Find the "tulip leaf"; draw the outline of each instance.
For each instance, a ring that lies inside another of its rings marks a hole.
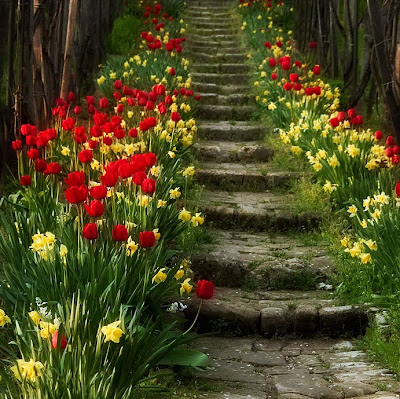
[[[195,350],[189,349],[182,349],[178,348],[171,351],[163,358],[158,362],[159,365],[170,366],[183,366],[205,368],[208,364],[208,356],[201,352]]]

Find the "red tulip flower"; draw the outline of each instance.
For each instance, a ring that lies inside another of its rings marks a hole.
[[[143,231],[145,232],[140,232],[139,239],[140,246],[144,248],[148,247],[152,247],[154,246],[156,241],[154,232],[152,231]]]
[[[90,217],[99,217],[103,215],[104,211],[104,206],[101,201],[97,200],[93,200],[88,206],[85,202],[84,206],[87,213]]]
[[[397,183],[395,190],[397,196],[400,197],[400,183]]]
[[[197,284],[196,290],[196,294],[198,298],[205,299],[211,299],[213,296],[214,286],[213,282],[206,280],[199,280]]]
[[[82,235],[85,236],[83,237],[89,240],[93,240],[98,238],[98,234],[97,225],[94,223],[89,223],[85,225],[82,231]]]
[[[57,349],[58,347],[58,330],[56,330],[52,337],[52,345],[53,349]],[[67,346],[67,341],[64,335],[63,333],[59,344],[59,348],[64,351]]]
[[[378,140],[382,139],[383,133],[382,135],[382,131],[376,131],[375,134],[375,138]]]
[[[99,200],[103,199],[107,197],[107,187],[103,185],[98,185],[100,186],[95,186],[90,189],[90,195],[94,198],[98,200]]]
[[[156,184],[155,180],[151,179],[145,179],[142,183],[141,187],[143,192],[144,193],[152,195],[155,191]]]
[[[125,226],[123,225],[115,225],[112,231],[112,237],[114,241],[125,241],[128,239],[129,235],[129,234]]]
[[[66,198],[71,204],[75,204],[83,202],[86,200],[88,192],[87,186],[85,185],[81,185],[79,186],[73,186],[66,189],[66,193],[65,194]]]
[[[20,182],[22,186],[30,186],[31,184],[31,177],[28,175],[23,175],[22,177],[21,175]]]
[[[82,150],[78,155],[79,161],[83,163],[87,163],[92,161],[93,157],[92,151],[90,149],[88,150]]]

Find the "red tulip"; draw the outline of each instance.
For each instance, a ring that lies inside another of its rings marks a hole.
[[[98,234],[97,225],[94,223],[89,223],[85,225],[82,231],[82,234],[85,238],[89,240],[93,240],[98,238]]]
[[[73,186],[66,189],[66,193],[65,194],[66,198],[71,204],[75,204],[83,202],[86,200],[88,192],[87,186],[85,185],[81,185],[79,186]]]
[[[196,293],[197,297],[203,299],[211,299],[213,296],[214,286],[213,282],[206,280],[200,280],[197,282]]]
[[[378,140],[382,139],[382,137],[383,135],[381,131],[376,131],[375,134],[375,138]]]
[[[294,83],[298,81],[298,75],[294,73],[290,74],[289,77],[290,81]]]
[[[399,198],[400,196],[400,183],[397,183],[395,190],[396,193]]]
[[[394,145],[395,141],[393,136],[388,136],[386,141],[386,145],[389,146],[390,146]]]
[[[68,177],[65,179],[64,180],[66,184],[70,187],[75,186],[79,186],[84,184],[85,182],[85,175],[83,171],[76,171],[68,174]]]
[[[75,124],[75,121],[70,117],[64,120],[63,120],[62,124],[62,128],[67,131],[71,131],[73,128]]]
[[[57,162],[52,162],[54,163],[49,163],[47,166],[46,172],[49,174],[54,174],[52,175],[58,174],[62,171],[60,164]]]
[[[102,97],[104,98],[100,99],[99,104],[100,108],[105,109],[109,108],[110,105],[108,99],[106,97]]]
[[[103,215],[104,211],[104,206],[101,201],[95,200],[88,205],[85,202],[84,206],[87,213],[90,217],[99,217]]]
[[[79,161],[81,161],[83,163],[87,163],[92,161],[93,157],[92,151],[90,149],[88,150],[82,150],[78,155]]]
[[[335,117],[335,118],[330,119],[330,121],[329,121],[332,127],[334,128],[338,126],[340,122],[339,123],[339,119]]]
[[[320,67],[319,65],[315,65],[313,69],[314,76],[315,75],[319,75],[320,73]]]
[[[21,175],[20,182],[22,186],[30,186],[31,184],[31,177],[28,175],[23,175],[22,177]]]
[[[146,166],[150,167],[156,164],[157,160],[157,156],[153,153],[149,152],[151,153],[147,153],[143,154],[143,158],[145,162]]]
[[[90,189],[90,195],[94,198],[98,200],[99,200],[103,199],[107,197],[107,187],[103,185],[97,185],[99,186],[95,186]]]
[[[74,114],[78,115],[81,114],[82,108],[81,110],[81,106],[75,106],[74,109]]]
[[[145,179],[142,183],[141,188],[144,193],[152,195],[155,191],[156,184],[155,180],[151,179]]]
[[[140,246],[144,248],[148,247],[152,247],[154,246],[156,241],[154,232],[152,231],[143,231],[145,232],[140,232],[139,239]]]
[[[20,140],[16,140],[12,142],[12,148],[16,151],[21,151],[22,149],[22,141]]]
[[[39,158],[39,151],[36,149],[31,149],[27,151],[27,155],[31,160],[35,160],[35,159]]]
[[[278,76],[276,73],[272,73],[271,75],[271,79],[274,80],[276,80]]]
[[[35,160],[35,167],[36,171],[40,172],[44,172],[45,171],[47,167],[47,163],[44,159],[40,158]]]
[[[112,237],[114,241],[125,241],[128,239],[129,235],[129,234],[125,226],[123,225],[115,225],[112,231]]]
[[[133,138],[137,137],[138,133],[137,129],[135,128],[131,128],[128,133],[130,137],[134,137]]]
[[[52,338],[52,345],[53,349],[57,349],[58,347],[58,330],[56,330],[53,335]],[[62,334],[61,339],[59,344],[59,348],[64,351],[67,346],[67,341],[64,334]]]
[[[118,175],[115,173],[111,172],[107,172],[102,176],[101,177],[101,181],[104,186],[108,187],[112,187],[116,184],[118,179]]]
[[[71,103],[72,102],[74,102],[76,98],[74,93],[73,92],[69,92],[67,96],[67,101]]]
[[[171,120],[175,122],[177,122],[181,120],[181,115],[177,112],[172,112],[171,115]]]
[[[121,80],[115,80],[114,83],[114,88],[117,90],[121,89],[123,85]]]
[[[356,110],[354,109],[349,109],[347,112],[348,116],[351,118],[357,117],[356,116]]]

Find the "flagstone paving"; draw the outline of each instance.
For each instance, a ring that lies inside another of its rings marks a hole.
[[[188,0],[187,18],[192,28],[186,37],[193,62],[193,88],[203,96],[196,112],[199,123],[199,141],[195,146],[195,153],[200,163],[197,179],[204,188],[201,208],[206,215],[212,242],[193,250],[192,263],[196,277],[214,281],[217,287],[214,298],[203,303],[197,323],[198,332],[215,332],[221,335],[200,339],[195,345],[210,355],[211,363],[207,371],[197,372],[194,377],[212,387],[211,391],[200,391],[195,397],[212,399],[277,398],[287,399],[332,398],[399,398],[400,385],[390,373],[370,361],[365,353],[358,350],[354,338],[364,333],[375,312],[363,306],[342,306],[334,296],[330,282],[335,269],[321,241],[313,239],[312,231],[320,223],[321,215],[296,212],[293,194],[289,192],[290,182],[304,175],[302,171],[278,170],[269,163],[275,152],[264,143],[264,136],[274,134],[273,129],[258,122],[255,116],[255,101],[251,95],[250,68],[246,61],[246,49],[240,45],[240,23],[231,17],[234,0]],[[187,304],[186,316],[191,322],[194,318],[201,302],[193,297]]]

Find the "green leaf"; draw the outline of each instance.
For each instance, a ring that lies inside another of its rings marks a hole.
[[[189,349],[178,349],[173,350],[167,354],[164,358],[159,361],[158,365],[173,366],[184,366],[205,368],[208,364],[208,356],[201,352],[195,350]]]

